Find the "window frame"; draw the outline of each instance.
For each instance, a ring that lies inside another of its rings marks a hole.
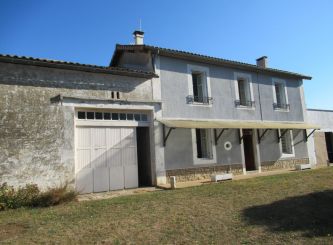
[[[291,129],[286,129],[290,132],[285,133],[285,135],[283,137],[287,135],[288,134],[289,134],[290,140],[291,145],[292,153],[288,154],[289,153],[283,153],[282,146],[282,138],[280,139],[279,146],[280,150],[281,158],[290,158],[295,157],[295,153],[293,137],[293,130]],[[281,129],[279,129],[279,135],[281,135]],[[284,130],[283,128],[282,130]]]
[[[208,133],[207,133],[210,143],[210,145],[212,154],[212,158],[198,158],[197,155],[198,155],[197,148],[197,144],[196,129],[191,129],[192,141],[193,159],[194,166],[195,165],[208,164],[212,164],[216,163],[216,147],[213,141],[213,130],[211,129],[204,129],[208,131]]]
[[[247,83],[249,95],[250,96],[249,101],[253,102],[255,102],[254,98],[253,87],[252,78],[251,74],[246,73],[234,72],[234,81],[235,95],[235,99],[236,101],[240,101],[239,86],[239,80],[243,80]],[[255,110],[255,107],[254,103],[251,106],[241,105],[236,106],[237,109],[244,109]]]
[[[274,103],[277,104],[276,88],[276,84],[282,85],[283,87],[284,96],[285,100],[284,102],[287,106],[289,103],[287,89],[286,81],[282,79],[274,78],[272,80],[273,101],[273,106],[274,105]],[[275,111],[285,112],[289,112],[290,111],[290,107],[286,108],[287,109],[281,108],[277,108],[279,107],[274,108],[274,106],[273,109]]]
[[[211,98],[211,87],[210,80],[209,67],[194,65],[188,64],[187,66],[188,86],[188,96],[194,96],[193,84],[192,75],[194,73],[200,73],[202,77],[203,82],[205,83],[205,87],[206,93],[207,98]],[[194,103],[188,103],[189,105],[194,106],[201,106],[212,107],[212,103],[192,102]]]

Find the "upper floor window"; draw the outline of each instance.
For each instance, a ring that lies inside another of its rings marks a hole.
[[[236,98],[235,105],[238,107],[254,107],[254,102],[253,98],[252,85],[251,77],[249,74],[245,74],[235,73],[235,86]]]
[[[198,104],[210,104],[212,103],[212,99],[210,96],[210,92],[209,73],[208,68],[195,66],[189,66],[189,94],[186,99],[187,99],[187,103]]]
[[[273,97],[274,99],[273,108],[277,110],[288,110],[290,109],[290,105],[288,104],[288,100],[287,93],[286,84],[284,80],[273,79]]]

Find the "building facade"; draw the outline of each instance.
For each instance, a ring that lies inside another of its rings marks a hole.
[[[166,183],[171,175],[182,181],[209,178],[213,173],[226,172],[241,174],[293,167],[298,163],[310,162],[307,141],[311,132],[318,127],[308,123],[303,90],[303,79],[312,79],[304,75],[268,68],[267,57],[260,58],[255,65],[151,46],[143,45],[143,32],[135,31],[135,45],[117,45],[109,67],[100,67],[63,62],[8,56],[0,56],[1,132],[0,181],[15,185],[34,183],[47,187],[68,183],[82,193],[104,191],[162,184]]]

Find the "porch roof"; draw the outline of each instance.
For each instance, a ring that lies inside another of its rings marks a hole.
[[[294,122],[290,121],[286,122],[282,121],[266,121],[244,120],[228,120],[206,119],[174,119],[162,118],[157,120],[162,123],[166,126],[172,128],[231,128],[254,129],[321,129],[318,125],[301,122]]]

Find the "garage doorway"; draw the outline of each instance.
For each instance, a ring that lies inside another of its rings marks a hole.
[[[148,186],[152,186],[152,176],[151,161],[150,140],[149,127],[137,127],[137,147],[138,169],[138,174],[139,186],[142,187]]]
[[[333,163],[333,133],[331,132],[325,132],[325,137],[327,151],[329,164],[330,163]]]
[[[255,158],[254,153],[253,132],[253,130],[251,129],[243,129],[243,140],[244,154],[246,171],[251,171],[256,170]]]

